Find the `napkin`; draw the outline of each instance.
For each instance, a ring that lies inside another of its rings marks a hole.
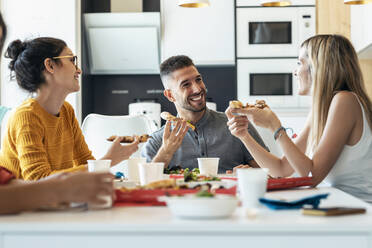
[[[271,209],[276,210],[295,209],[299,209],[303,207],[305,205],[312,205],[314,209],[315,208],[318,208],[319,205],[321,200],[327,198],[329,194],[327,193],[325,194],[319,194],[306,197],[295,200],[290,201],[284,200],[278,200],[274,199],[262,198],[259,199],[260,203],[264,204],[265,205]]]

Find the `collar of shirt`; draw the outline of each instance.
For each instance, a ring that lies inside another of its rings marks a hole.
[[[206,106],[206,110],[202,118],[197,122],[195,126],[196,126],[197,130],[198,129],[204,126],[208,123],[208,120],[210,116],[210,111]]]

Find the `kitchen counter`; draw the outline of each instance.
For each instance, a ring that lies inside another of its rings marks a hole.
[[[173,218],[167,207],[119,207],[107,210],[91,211],[46,212],[28,213],[0,217],[0,248],[23,247],[81,247],[86,246],[90,248],[115,246],[126,247],[222,247],[318,247],[372,247],[372,207],[366,203],[334,188],[320,188],[316,189],[303,189],[267,192],[266,197],[285,198],[298,198],[321,193],[330,193],[329,197],[322,201],[321,207],[337,206],[360,207],[367,208],[367,214],[332,217],[305,216],[298,210],[289,210],[273,211],[263,207],[256,217],[246,217],[242,208],[238,208],[232,217],[227,219],[207,220],[185,220]]]

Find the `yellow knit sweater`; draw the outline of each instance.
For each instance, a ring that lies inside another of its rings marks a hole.
[[[41,107],[35,99],[28,99],[23,103],[9,119],[5,136],[2,141],[2,147],[0,157],[0,166],[4,167],[14,174],[18,178],[22,178],[26,180],[36,180],[47,176],[54,173],[75,171],[80,170],[85,170],[85,165],[88,159],[94,159],[85,141],[71,105],[65,101],[62,107],[58,117],[51,114]]]

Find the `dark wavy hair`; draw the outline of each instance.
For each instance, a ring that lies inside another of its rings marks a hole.
[[[31,93],[36,92],[45,81],[43,74],[45,68],[44,63],[44,59],[59,56],[62,51],[66,47],[66,43],[62,40],[56,38],[46,37],[41,37],[30,40],[22,41],[18,39],[11,42],[6,51],[5,56],[6,58],[10,58],[11,60],[8,66],[11,72],[15,72],[15,77],[19,86]],[[57,59],[55,63],[61,63]]]

